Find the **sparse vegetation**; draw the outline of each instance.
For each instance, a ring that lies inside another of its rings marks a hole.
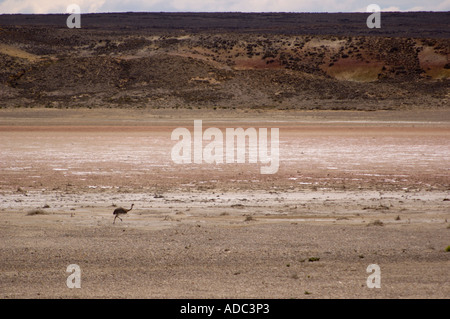
[[[377,219],[377,220],[374,221],[367,224],[367,226],[382,226],[385,224],[382,221]]]
[[[412,97],[420,97],[420,102],[427,106],[431,104],[429,99],[445,99],[447,85],[445,81],[436,83],[423,76],[418,51],[425,51],[403,34],[392,39],[395,29],[375,40],[360,33],[359,29],[345,30],[345,34],[330,36],[328,31],[341,32],[340,28],[321,23],[316,35],[290,33],[293,29],[291,17],[276,18],[277,27],[268,27],[272,20],[256,16],[244,23],[256,24],[252,32],[239,33],[239,16],[233,17],[238,25],[220,27],[219,34],[214,26],[224,21],[223,17],[188,15],[174,19],[179,27],[172,28],[165,23],[159,25],[157,14],[153,27],[147,26],[144,32],[155,31],[152,41],[130,22],[129,31],[122,30],[115,24],[106,31],[100,26],[81,38],[53,31],[49,23],[48,32],[37,42],[19,43],[37,31],[27,23],[16,30],[4,25],[3,41],[15,47],[27,46],[28,57],[0,54],[1,75],[10,92],[6,94],[0,106],[62,108],[92,107],[175,108],[194,109],[201,105],[212,109],[233,108],[244,92],[255,92],[240,107],[246,105],[250,108],[265,103],[266,95],[274,95],[277,86],[267,84],[282,83],[286,90],[297,94],[278,97],[277,102],[284,107],[308,109],[331,109],[330,105],[307,103],[306,101],[329,100],[346,101],[346,108],[357,109],[363,100],[366,108],[370,101],[404,99],[402,92],[406,90]],[[446,39],[423,39],[422,45],[432,47],[433,53],[445,58],[449,53]],[[434,70],[427,70],[431,80],[448,78],[449,62]],[[361,86],[361,80],[378,82],[379,91],[368,98]],[[317,25],[313,14],[301,18],[301,22],[314,29]],[[399,89],[394,90],[383,80],[399,80]],[[257,31],[262,26],[271,30],[263,39]],[[369,108],[380,109],[386,107],[386,103],[373,103]],[[229,90],[230,80],[243,90]],[[14,17],[14,25],[21,25],[21,17]],[[206,31],[198,33],[197,25],[203,25]],[[420,28],[414,27],[410,32],[420,33]],[[100,101],[93,107],[92,100]],[[165,29],[170,31],[171,35],[164,34]],[[125,17],[115,16],[119,21]],[[121,59],[126,55],[131,59]],[[280,73],[283,69],[290,72]]]
[[[49,214],[41,209],[35,209],[30,211],[27,214],[28,216],[41,215]]]

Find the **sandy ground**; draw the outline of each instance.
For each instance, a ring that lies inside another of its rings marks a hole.
[[[185,111],[65,110],[0,110],[0,298],[448,298],[450,294],[449,270],[450,254],[444,250],[450,244],[449,211],[450,117],[448,111],[372,112],[222,113]],[[275,175],[260,175],[260,164],[177,165],[172,162],[170,152],[175,142],[169,138],[175,127],[192,128],[193,119],[203,119],[203,127],[280,127],[280,169]],[[81,267],[81,289],[68,289],[66,267],[75,263]],[[381,289],[368,289],[366,267],[375,263],[381,268]],[[129,207],[133,202],[134,209],[113,224],[113,211],[117,206]]]

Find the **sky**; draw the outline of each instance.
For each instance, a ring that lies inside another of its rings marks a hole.
[[[231,12],[366,12],[367,6],[373,3],[378,5],[382,11],[450,11],[450,0],[367,0],[323,0],[319,1],[309,0],[188,0],[0,0],[0,14],[7,13],[66,13],[66,8],[71,4],[79,5],[82,13],[115,12]]]

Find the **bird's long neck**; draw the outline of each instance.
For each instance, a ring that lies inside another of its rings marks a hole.
[[[130,209],[127,210],[127,212],[132,210],[132,209],[134,205],[135,204],[132,204]]]

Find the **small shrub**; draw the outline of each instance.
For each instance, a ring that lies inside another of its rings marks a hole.
[[[32,210],[27,213],[28,216],[41,215],[43,215],[48,214],[41,209],[34,209],[36,210]]]
[[[247,216],[245,219],[245,221],[254,221],[255,219],[255,218],[251,216]]]
[[[366,225],[368,226],[383,226],[384,224],[383,222],[379,220],[376,220],[368,224]]]

